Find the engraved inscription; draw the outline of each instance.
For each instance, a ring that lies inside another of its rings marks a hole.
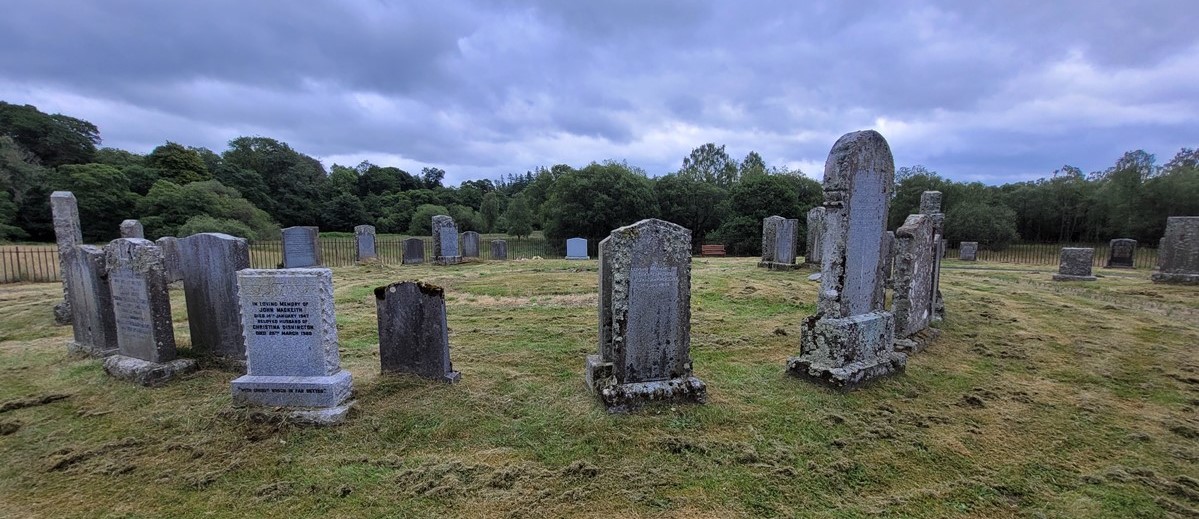
[[[146,281],[128,269],[115,269],[109,273],[111,291],[115,320],[120,334],[125,338],[139,342],[153,343],[153,329]]]
[[[652,264],[644,267],[631,267],[629,275],[629,300],[626,342],[626,382],[639,382],[665,380],[679,374],[673,372],[679,355],[676,350],[683,345],[680,326],[679,287],[679,268]]]
[[[284,230],[284,245],[287,261],[286,267],[305,267],[317,265],[316,255],[312,238],[311,233],[308,229],[298,228]]]

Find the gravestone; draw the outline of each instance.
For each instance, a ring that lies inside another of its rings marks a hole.
[[[144,238],[144,230],[142,224],[137,219],[128,219],[120,222],[120,236],[123,238]]]
[[[68,351],[98,357],[104,357],[117,354],[119,350],[111,289],[109,285],[105,254],[103,249],[89,245],[79,245],[68,250],[63,282],[69,284],[67,295],[72,310],[71,317],[74,338],[68,345]]]
[[[450,216],[442,215],[432,216],[432,230],[434,246],[434,263],[438,265],[453,265],[461,262],[461,255],[459,251],[459,238],[456,224]]]
[[[1109,244],[1109,254],[1106,268],[1126,268],[1131,269],[1135,268],[1134,264],[1137,241],[1134,239],[1112,239]]]
[[[505,240],[492,240],[490,244],[491,259],[496,260],[508,260],[507,249]]]
[[[1053,276],[1054,281],[1093,281],[1097,279],[1092,273],[1092,267],[1094,248],[1072,248],[1066,247],[1061,249],[1059,268],[1059,273]]]
[[[440,287],[420,282],[406,281],[375,288],[381,366],[384,373],[410,373],[426,378],[452,383],[460,380],[460,373],[453,370],[450,359],[444,290]]]
[[[462,240],[462,256],[468,258],[480,258],[480,237],[478,233],[474,231],[467,231],[461,234]]]
[[[201,233],[179,239],[180,257],[180,266],[183,278],[192,350],[198,354],[205,355],[232,362],[235,367],[244,369],[245,347],[238,306],[237,272],[250,266],[249,247],[246,239],[219,233]]]
[[[942,192],[937,191],[926,191],[921,194],[920,209],[920,214],[929,215],[933,228],[933,240],[936,248],[935,255],[935,263],[933,269],[932,291],[933,295],[933,312],[932,321],[944,320],[944,302],[939,286],[942,261],[945,256],[946,242],[944,238],[944,215],[941,211]]]
[[[895,320],[895,349],[902,351],[915,352],[920,351],[939,335],[939,330],[929,327],[934,317],[936,272],[938,263],[939,241],[935,237],[935,224],[931,215],[924,214],[908,215],[903,225],[895,231],[893,292],[891,310]]]
[[[566,260],[588,260],[589,258],[587,251],[587,242],[586,238],[577,237],[566,240]]]
[[[81,228],[76,198],[70,191],[56,191],[51,194],[50,198],[57,248],[59,256],[60,275],[63,283],[63,300],[56,305],[55,310],[56,322],[62,325],[72,321],[71,298],[69,292],[71,283],[69,277],[72,269],[69,263],[73,249],[82,244]]]
[[[819,267],[821,266],[822,250],[824,241],[823,237],[825,229],[824,222],[825,211],[824,207],[816,207],[807,212],[807,231],[805,263]]]
[[[961,242],[960,244],[959,259],[963,261],[977,261],[978,242]]]
[[[404,265],[419,264],[423,263],[425,259],[425,246],[424,242],[421,238],[411,237],[403,240],[403,257],[402,261]]]
[[[599,354],[586,357],[585,378],[588,388],[599,396],[610,412],[628,411],[648,402],[703,402],[706,398],[706,385],[692,374],[692,363],[689,355],[690,335],[690,298],[691,234],[689,230],[675,224],[655,219],[647,219],[615,230],[599,244]]]
[[[247,374],[231,381],[234,406],[281,407],[291,420],[321,424],[339,423],[344,420],[352,404],[348,402],[352,389],[351,374],[340,367],[331,270],[302,268],[282,270],[244,269],[237,273],[240,313],[247,359]]]
[[[376,245],[376,234],[375,227],[370,225],[359,225],[354,228],[355,234],[356,251],[355,262],[360,263],[375,260],[377,260]]]
[[[777,235],[777,228],[780,222],[785,220],[782,216],[773,215],[763,219],[762,224],[762,239],[761,252],[762,256],[759,265],[764,267],[766,263],[774,261],[776,252],[775,242]]]
[[[323,264],[319,238],[319,228],[314,226],[295,226],[282,229],[283,268],[305,268],[319,266]]]
[[[104,370],[112,376],[147,386],[160,384],[196,369],[195,360],[177,358],[167,281],[164,274],[162,252],[153,242],[139,238],[122,238],[113,241],[105,247],[105,260],[112,301],[119,353],[104,359]]]
[[[884,285],[889,288],[893,286],[894,255],[896,238],[894,231],[886,231],[884,238],[884,252],[883,259]]]
[[[1199,285],[1199,216],[1188,216],[1186,217],[1168,217],[1164,235],[1160,242],[1159,251],[1159,271],[1152,274],[1151,279],[1154,283]]]
[[[821,288],[818,301],[818,312],[801,323],[800,354],[788,360],[788,372],[804,379],[842,390],[849,390],[883,376],[902,372],[906,364],[907,355],[893,351],[895,322],[892,314],[884,310],[884,260],[888,207],[894,179],[894,163],[887,141],[874,130],[845,134],[835,143],[826,161],[823,184],[826,231],[822,262]]]
[[[775,270],[788,270],[800,267],[795,262],[798,237],[798,219],[788,219],[778,216],[772,216],[763,219],[762,259],[757,266]]]
[[[179,249],[179,239],[171,236],[164,236],[155,241],[156,244],[162,251],[164,263],[164,272],[169,284],[183,280],[182,279],[181,261]]]

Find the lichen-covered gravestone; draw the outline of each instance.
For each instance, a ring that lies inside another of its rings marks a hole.
[[[167,281],[165,276],[161,249],[152,242],[139,238],[121,238],[113,241],[105,247],[106,266],[113,305],[119,354],[105,358],[104,369],[109,375],[144,385],[156,385],[196,369],[195,360],[177,358]]]
[[[978,242],[960,242],[959,259],[963,261],[977,261]]]
[[[1062,248],[1061,251],[1059,267],[1059,273],[1053,276],[1054,281],[1093,281],[1097,279],[1092,273],[1092,264],[1094,252],[1094,248]]]
[[[816,207],[807,212],[807,229],[806,244],[807,248],[805,258],[805,262],[810,265],[820,268],[822,261],[823,236],[825,231],[824,221],[825,211],[823,207]]]
[[[571,260],[588,260],[589,258],[587,250],[588,241],[584,238],[577,237],[566,240],[566,259]]]
[[[762,258],[757,266],[775,270],[788,270],[798,268],[795,262],[798,236],[798,219],[787,219],[780,216],[771,216],[763,219]]]
[[[425,259],[425,246],[424,242],[421,238],[411,237],[403,240],[403,253],[402,264],[407,265],[422,264]]]
[[[462,258],[459,249],[459,237],[457,227],[453,219],[446,215],[437,215],[432,217],[432,231],[434,246],[434,263],[438,265],[451,265],[460,263]]]
[[[494,240],[490,242],[490,247],[491,259],[504,261],[508,259],[507,250],[507,244],[505,240]]]
[[[941,211],[942,193],[938,191],[924,191],[921,196],[919,213],[929,216],[933,226],[933,240],[936,247],[935,258],[935,264],[933,268],[932,293],[934,298],[932,321],[939,321],[944,319],[944,302],[939,286],[942,261],[945,255],[946,243],[944,239],[944,215]]]
[[[169,283],[173,283],[182,280],[181,260],[180,256],[178,238],[169,236],[164,236],[155,241],[156,245],[162,250],[164,261],[164,271]]]
[[[334,424],[344,420],[352,404],[347,402],[352,390],[351,374],[340,367],[331,270],[321,268],[276,270],[245,269],[238,272],[239,304],[247,358],[247,374],[232,381],[233,405],[279,408],[292,420],[320,424]]]
[[[323,263],[319,239],[319,228],[314,226],[295,226],[282,229],[283,268],[305,268],[319,266]]]
[[[818,312],[801,323],[800,354],[788,360],[787,368],[791,374],[841,390],[849,390],[885,375],[902,372],[906,364],[906,355],[893,350],[894,316],[884,309],[884,278],[885,227],[890,196],[893,188],[894,164],[891,152],[885,139],[874,130],[846,134],[835,143],[826,162],[823,185],[826,229]]]
[[[368,225],[359,225],[354,228],[355,234],[355,262],[360,263],[377,260],[376,243],[376,231],[374,226]]]
[[[121,222],[119,228],[121,238],[144,238],[144,230],[142,225],[139,220],[133,219],[128,219]]]
[[[1191,285],[1199,285],[1199,216],[1189,216],[1185,217],[1168,217],[1166,229],[1158,250],[1159,258],[1159,271],[1152,274],[1151,280],[1155,283]]]
[[[1112,239],[1109,244],[1109,254],[1106,266],[1108,268],[1124,268],[1131,269],[1135,268],[1134,262],[1137,243],[1136,239]]]
[[[938,266],[939,240],[935,239],[935,225],[931,216],[926,214],[908,215],[904,223],[895,233],[893,293],[891,310],[895,319],[896,350],[912,352],[920,351],[939,335],[939,330],[929,327],[934,315],[936,272]]]
[[[647,219],[615,230],[599,244],[599,354],[586,357],[585,378],[588,388],[597,394],[611,412],[628,411],[648,402],[703,402],[706,398],[706,385],[692,374],[692,363],[689,355],[690,335],[690,296],[691,234],[689,230],[675,224],[655,219]]]
[[[458,382],[461,377],[460,373],[453,370],[450,359],[444,290],[440,287],[420,282],[406,281],[375,288],[381,366],[384,373],[410,373],[426,378],[448,382]]]
[[[894,231],[886,231],[884,239],[884,253],[883,257],[884,281],[885,286],[889,288],[892,287],[894,260],[895,242],[896,240]]]
[[[73,331],[73,341],[68,344],[68,351],[98,357],[105,357],[119,352],[115,317],[104,249],[88,245],[80,245],[70,249],[64,280],[69,281],[70,287],[68,294],[72,311],[71,320]]]
[[[468,258],[480,258],[480,237],[478,233],[474,231],[467,231],[462,234],[462,256]]]
[[[63,300],[56,305],[55,309],[56,323],[65,324],[72,321],[70,288],[71,284],[70,276],[72,270],[69,263],[74,248],[82,244],[81,229],[76,198],[70,191],[54,191],[50,197],[52,214],[60,265],[60,274],[62,278]]]
[[[237,272],[250,266],[248,243],[245,239],[220,233],[201,233],[179,239],[180,266],[183,278],[192,348],[194,352],[228,362],[240,369],[244,369],[245,347],[238,305]]]

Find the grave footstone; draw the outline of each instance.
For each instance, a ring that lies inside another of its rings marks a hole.
[[[503,261],[508,259],[507,250],[507,244],[505,240],[494,240],[490,242],[491,259]]]
[[[120,236],[123,238],[144,238],[144,230],[142,225],[139,220],[133,219],[128,219],[120,222]]]
[[[446,215],[437,215],[432,217],[432,230],[434,246],[434,263],[438,265],[451,265],[460,263],[462,258],[459,247],[459,237],[457,227],[453,219]]]
[[[589,258],[587,250],[588,241],[584,238],[577,237],[571,238],[566,241],[566,260],[588,260]]]
[[[462,256],[466,258],[480,258],[480,235],[474,231],[467,231],[462,234]]]
[[[800,267],[795,262],[799,228],[797,219],[788,219],[778,216],[772,216],[763,219],[762,259],[757,266],[775,270],[788,270]]]
[[[941,211],[942,193],[938,191],[926,191],[921,194],[920,209],[920,214],[929,215],[933,228],[933,240],[935,247],[935,260],[933,270],[932,290],[933,296],[933,321],[940,321],[944,319],[944,302],[939,286],[942,261],[945,256],[946,242],[944,238],[944,215]]]
[[[1109,244],[1109,254],[1106,268],[1124,268],[1131,269],[1135,268],[1134,264],[1137,241],[1134,239],[1112,239]]]
[[[291,420],[320,424],[333,424],[344,421],[353,402],[348,402],[352,389],[351,374],[340,367],[331,270],[298,268],[281,270],[245,269],[237,273],[239,303],[247,360],[247,374],[234,380],[231,385],[234,405],[279,408]]]
[[[1199,216],[1189,216],[1185,217],[1168,217],[1164,235],[1160,242],[1159,251],[1159,271],[1152,274],[1151,279],[1156,283],[1190,285],[1199,285]]]
[[[825,231],[824,220],[825,212],[824,207],[816,207],[807,212],[807,233],[805,262],[810,265],[820,268],[822,261],[823,236]]]
[[[959,259],[963,261],[977,261],[978,242],[960,242]]]
[[[690,294],[691,234],[688,229],[662,220],[648,219],[612,231],[610,236],[601,241],[599,249],[599,354],[586,357],[585,378],[588,388],[599,396],[610,412],[628,411],[648,402],[703,402],[706,398],[706,385],[692,374],[692,363],[689,355],[690,335]]]
[[[818,301],[818,312],[801,323],[800,354],[788,360],[788,372],[804,379],[842,390],[850,390],[880,377],[902,372],[906,364],[907,355],[893,350],[895,321],[892,314],[884,310],[884,276],[885,228],[890,196],[893,189],[894,163],[887,141],[874,130],[846,134],[835,143],[826,162],[823,185],[826,231],[822,262],[821,288]]]
[[[56,305],[55,309],[56,323],[65,324],[72,321],[70,289],[70,270],[69,259],[74,248],[82,244],[81,229],[76,197],[70,191],[56,191],[51,194],[50,198],[57,249],[59,256],[60,275],[62,278],[63,300]]]
[[[200,233],[179,240],[180,267],[183,278],[192,349],[196,353],[231,363],[233,367],[244,370],[245,346],[238,305],[237,272],[250,266],[249,247],[246,239],[219,233]]]
[[[141,238],[120,238],[105,246],[105,261],[112,300],[119,353],[104,359],[104,370],[112,376],[147,386],[161,384],[196,369],[195,360],[177,358],[167,281],[165,276],[161,249],[152,242]]]
[[[374,226],[368,225],[359,225],[354,228],[355,234],[356,253],[355,262],[360,263],[377,260],[376,245],[376,231]]]
[[[68,350],[72,353],[86,354],[95,357],[104,357],[117,354],[119,350],[112,294],[110,289],[104,249],[89,245],[80,245],[69,249],[64,281],[69,281],[68,296],[72,310],[71,321],[74,339],[68,344]]]
[[[164,261],[164,270],[168,283],[173,283],[183,280],[180,254],[179,249],[179,239],[175,237],[166,236],[155,240],[156,245],[162,250]]]
[[[319,239],[319,228],[314,226],[295,226],[282,229],[283,268],[305,268],[319,266],[323,263]]]
[[[381,366],[384,373],[410,373],[426,378],[452,383],[460,380],[460,373],[453,370],[450,359],[444,290],[440,287],[416,281],[406,281],[375,288]]]
[[[425,246],[424,241],[420,238],[413,237],[403,240],[403,265],[411,265],[420,264],[425,261]]]
[[[1053,276],[1054,281],[1096,281],[1096,277],[1092,275],[1092,265],[1094,252],[1093,248],[1068,248],[1061,248],[1059,268],[1059,273]]]
[[[939,335],[939,330],[929,327],[934,317],[936,272],[938,262],[939,240],[935,239],[935,226],[932,216],[925,214],[908,215],[903,225],[897,229],[894,255],[895,259],[891,310],[895,319],[896,350],[918,353]]]

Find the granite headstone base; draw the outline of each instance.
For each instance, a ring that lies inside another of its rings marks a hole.
[[[178,358],[168,362],[158,363],[118,354],[107,357],[102,365],[106,373],[115,378],[132,382],[144,386],[155,386],[165,384],[171,380],[196,371],[198,366],[194,359],[184,358]]]
[[[567,256],[563,259],[570,260],[587,260],[592,259],[588,256]]]
[[[348,400],[352,389],[351,373],[343,369],[333,375],[325,376],[278,376],[244,375],[232,381],[232,397],[234,406],[292,407],[311,408],[327,408],[339,406]]]
[[[922,351],[929,345],[935,341],[941,334],[941,330],[931,327],[927,327],[905,338],[895,339],[895,350],[910,354]]]
[[[602,361],[599,355],[587,355],[585,369],[585,381],[589,389],[598,395],[609,413],[623,413],[635,410],[647,404],[658,403],[705,403],[707,395],[705,383],[696,377],[690,376],[658,381],[618,384],[614,372],[612,363]]]
[[[906,366],[907,356],[903,353],[894,351],[894,316],[888,312],[874,312],[843,318],[808,318],[801,325],[801,355],[788,359],[787,371],[794,376],[841,391],[849,391],[863,386],[882,377],[902,373]]]
[[[1199,285],[1199,274],[1173,273],[1168,273],[1156,272],[1151,275],[1151,281],[1155,283],[1183,285]]]
[[[785,263],[770,261],[760,261],[757,266],[760,268],[765,268],[769,270],[794,270],[802,268],[805,265],[793,263]]]
[[[1053,274],[1053,281],[1096,281],[1097,277],[1092,275],[1086,276],[1075,275],[1061,274]]]
[[[69,340],[66,344],[69,355],[78,356],[85,356],[95,358],[105,358],[119,354],[119,348],[98,348],[92,345],[73,340]]]

